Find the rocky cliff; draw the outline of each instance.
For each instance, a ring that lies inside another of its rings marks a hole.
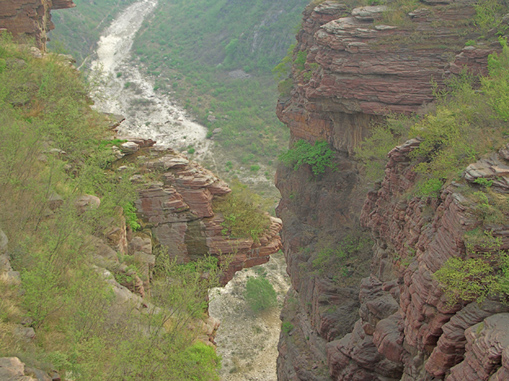
[[[63,9],[77,6],[70,0],[7,0],[0,3],[0,31],[4,29],[10,32],[16,38],[26,37],[35,39],[35,43],[39,49],[44,50],[47,39],[47,33],[54,28],[51,18],[50,10],[55,9]]]
[[[392,150],[383,182],[376,191],[369,192],[353,150],[370,132],[372,125],[391,113],[422,113],[433,100],[433,86],[442,87],[445,80],[466,68],[475,74],[487,74],[487,56],[498,46],[487,42],[465,47],[466,42],[481,35],[474,23],[474,3],[469,1],[422,1],[407,9],[405,3],[398,8],[382,6],[359,7],[334,1],[315,2],[306,9],[294,54],[294,65],[289,79],[293,84],[292,91],[281,96],[277,108],[278,116],[291,130],[291,143],[301,139],[311,142],[326,140],[335,150],[335,166],[319,176],[313,175],[309,167],[303,166],[298,170],[279,166],[276,182],[283,197],[277,211],[283,222],[283,246],[292,283],[282,314],[283,326],[279,345],[278,376],[280,380],[386,380],[460,379],[484,379],[495,373],[502,379],[507,371],[503,355],[505,338],[502,327],[507,323],[507,307],[495,301],[451,307],[446,303],[442,290],[432,275],[452,256],[465,254],[464,233],[483,225],[473,217],[472,207],[452,184],[435,201],[407,198],[408,191],[416,182],[409,155],[419,144],[418,139]],[[507,164],[502,154],[492,156],[492,161],[474,164],[486,178],[502,174]],[[504,227],[497,227],[493,234],[500,238],[503,248],[507,244]],[[506,192],[503,186],[497,191]]]
[[[144,230],[149,231],[155,244],[164,246],[171,258],[176,258],[183,264],[209,254],[218,258],[220,263],[229,262],[228,268],[221,281],[224,285],[232,278],[236,271],[268,262],[270,256],[281,249],[281,240],[279,233],[282,227],[282,221],[265,213],[268,224],[267,229],[256,239],[249,237],[232,237],[225,230],[223,213],[213,206],[217,198],[228,195],[231,191],[227,184],[210,171],[206,169],[170,148],[150,147],[155,143],[139,139],[130,139],[120,147],[119,156],[127,155],[117,164],[120,170],[127,169],[130,162],[135,158],[140,168],[139,174],[133,176],[132,180],[140,185],[139,198],[136,203],[137,210],[144,222]]]

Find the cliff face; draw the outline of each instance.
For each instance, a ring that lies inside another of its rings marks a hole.
[[[392,151],[384,182],[378,190],[369,193],[353,154],[354,148],[369,134],[371,125],[386,114],[422,112],[433,99],[433,81],[439,88],[449,76],[460,73],[465,66],[473,73],[487,74],[487,56],[497,47],[490,45],[465,46],[466,41],[478,36],[471,21],[475,12],[471,1],[441,2],[423,1],[421,7],[402,14],[403,21],[391,22],[384,6],[352,8],[332,1],[327,1],[304,11],[303,27],[297,37],[295,56],[306,57],[304,65],[294,65],[292,72],[293,88],[289,96],[280,99],[277,108],[278,116],[290,129],[292,142],[302,139],[309,141],[327,140],[336,151],[336,171],[329,169],[321,177],[313,176],[309,168],[303,167],[296,171],[282,166],[278,169],[276,184],[283,196],[277,211],[283,222],[283,246],[293,284],[282,313],[283,327],[279,344],[278,375],[280,380],[348,380],[428,379],[468,375],[467,379],[481,379],[480,373],[492,373],[498,369],[503,347],[496,345],[489,371],[482,350],[501,338],[497,328],[505,318],[506,307],[494,302],[451,307],[446,304],[441,290],[431,276],[450,257],[465,253],[463,235],[479,223],[472,219],[472,210],[465,206],[454,187],[447,188],[438,199],[428,203],[417,198],[408,200],[405,194],[416,182],[408,154],[420,143],[416,139]],[[318,267],[325,249],[342,247],[353,238],[357,247],[344,249],[350,261],[343,260],[341,273],[335,275]],[[371,234],[375,244],[369,250],[361,243],[365,234]],[[490,168],[507,165],[503,158],[494,158]],[[493,323],[475,326],[494,313]],[[506,246],[505,232],[499,235]]]
[[[141,188],[135,207],[144,221],[144,228],[151,232],[154,243],[162,245],[167,249],[171,258],[177,258],[179,262],[186,263],[209,254],[216,257],[221,261],[230,261],[228,269],[221,281],[225,285],[237,271],[267,262],[270,255],[276,253],[281,247],[280,231],[283,225],[279,218],[265,216],[269,221],[269,228],[255,240],[251,238],[232,237],[225,233],[223,213],[214,211],[213,201],[218,197],[228,195],[231,191],[227,184],[207,169],[168,148],[151,147],[154,142],[131,138],[129,142],[123,144],[119,156],[126,155],[124,161],[127,165],[134,157],[140,165],[141,174],[133,176],[133,181],[138,182]]]
[[[494,373],[505,374],[507,363],[501,361],[502,352],[507,348],[506,338],[497,331],[507,329],[509,306],[495,301],[450,305],[437,281],[432,275],[450,258],[464,256],[468,244],[465,236],[475,228],[491,229],[494,238],[499,240],[499,251],[509,247],[509,236],[503,228],[483,225],[476,216],[475,205],[466,197],[470,184],[453,184],[444,189],[438,199],[407,198],[405,194],[413,185],[416,176],[408,154],[419,145],[419,140],[412,140],[390,151],[385,178],[379,190],[370,192],[363,208],[361,218],[364,225],[370,228],[375,237],[374,254],[371,266],[371,276],[362,281],[360,317],[351,334],[326,346],[333,376],[339,379],[351,379],[353,374],[364,374],[367,378],[379,379],[384,376],[409,380],[438,378],[476,380],[485,379]],[[489,159],[480,161],[468,167],[465,177],[471,185],[476,178],[499,176],[501,182],[497,182],[495,190],[507,194],[507,174],[495,174],[498,168],[509,168],[505,159],[496,153]],[[371,354],[360,359],[354,355],[360,351]],[[487,251],[479,245],[473,251]],[[491,354],[482,353],[489,347]]]
[[[0,2],[0,30],[5,29],[9,31],[16,39],[25,36],[35,39],[36,44],[39,49],[44,50],[47,39],[47,33],[54,28],[51,18],[50,10],[55,9],[63,9],[77,6],[70,0],[7,0]]]

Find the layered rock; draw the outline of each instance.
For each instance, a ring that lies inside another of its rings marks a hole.
[[[171,258],[176,258],[183,263],[200,258],[209,254],[218,258],[220,262],[228,261],[229,266],[222,280],[224,284],[230,280],[236,271],[267,262],[270,255],[278,251],[281,247],[280,231],[282,227],[282,220],[267,215],[270,224],[267,230],[256,240],[252,238],[232,237],[224,233],[224,217],[213,209],[213,202],[215,198],[229,194],[231,190],[226,184],[210,171],[180,155],[171,149],[151,147],[142,147],[138,150],[123,151],[130,154],[136,152],[141,170],[146,176],[152,176],[156,181],[146,180],[139,174],[134,176],[132,180],[142,184],[136,207],[145,224],[145,228],[151,231],[154,242],[164,246]]]
[[[0,2],[0,30],[5,29],[16,38],[20,38],[24,36],[34,39],[37,47],[44,51],[47,38],[47,32],[55,28],[51,20],[50,10],[57,9],[71,8],[77,6],[70,0],[8,0]]]
[[[300,139],[309,141],[326,140],[336,152],[335,160],[336,170],[328,169],[323,176],[313,176],[309,167],[303,166],[297,171],[283,167],[278,168],[276,183],[283,197],[276,213],[284,220],[283,245],[293,286],[282,313],[282,321],[292,323],[291,335],[282,331],[278,364],[279,380],[366,379],[423,379],[445,376],[463,357],[465,339],[458,339],[468,327],[503,309],[500,305],[479,307],[473,316],[459,314],[460,306],[449,307],[435,279],[431,276],[449,257],[464,254],[463,234],[476,224],[459,192],[452,185],[436,200],[407,199],[403,196],[416,182],[408,153],[420,144],[418,140],[410,141],[392,151],[384,182],[378,190],[368,194],[353,153],[356,147],[370,132],[372,125],[389,113],[424,113],[427,104],[433,101],[433,86],[443,87],[446,79],[466,67],[475,74],[487,74],[487,56],[498,47],[482,43],[466,47],[464,42],[478,36],[473,26],[473,1],[427,2],[406,14],[402,12],[400,23],[392,23],[386,6],[354,8],[332,1],[326,1],[317,6],[306,9],[293,58],[298,62],[290,75],[293,87],[289,95],[280,97],[277,108],[278,116],[290,129],[292,143]],[[373,231],[375,243],[372,253],[356,252],[355,256],[365,264],[353,274],[339,275],[340,280],[318,273],[315,266],[323,247],[337,247],[348,237],[363,230],[358,224],[361,211],[364,228]],[[504,171],[502,154],[485,165],[469,168],[472,179],[484,175],[495,178]]]

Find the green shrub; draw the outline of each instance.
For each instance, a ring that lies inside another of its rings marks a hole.
[[[481,303],[488,295],[497,293],[497,278],[493,274],[492,265],[483,258],[471,258],[465,259],[455,258],[451,258],[434,274],[438,281],[442,284],[449,303],[454,304],[459,301],[470,302],[474,300]]]
[[[427,115],[416,123],[410,130],[410,136],[417,136],[423,139],[419,147],[412,152],[412,156],[421,162],[415,167],[415,171],[421,175],[420,184],[417,188],[421,195],[437,194],[440,183],[447,184],[455,178],[459,178],[464,168],[469,164],[479,159],[482,155],[499,148],[507,140],[506,133],[507,129],[505,121],[509,119],[509,52],[504,39],[500,39],[504,50],[500,55],[494,54],[490,55],[489,62],[490,77],[481,78],[481,87],[479,91],[473,87],[474,79],[468,75],[463,75],[449,83],[448,91],[437,93],[437,102],[436,111]]]
[[[493,184],[493,180],[492,180],[485,178],[478,178],[474,180],[474,183],[478,184],[486,188],[490,188]]]
[[[291,323],[286,321],[282,323],[281,331],[285,333],[286,334],[290,334],[288,333],[294,329],[294,325]]]
[[[481,33],[485,35],[488,31],[494,28],[496,29],[500,26],[502,19],[501,14],[502,16],[503,7],[501,3],[497,0],[479,0],[474,6],[476,13],[474,17],[474,21],[476,25],[480,28]],[[501,33],[506,29],[502,28]]]
[[[502,241],[499,237],[495,238],[491,232],[477,228],[465,234],[464,239],[467,250],[466,257],[462,258],[450,258],[434,275],[441,285],[450,304],[475,301],[479,303],[488,297],[495,297],[507,302],[509,295],[509,256],[507,252],[500,249]]]
[[[246,186],[238,182],[231,182],[232,192],[229,194],[215,200],[213,204],[214,211],[222,213],[224,219],[223,226],[223,234],[233,237],[244,238],[251,238],[257,242],[259,238],[269,227],[270,223],[269,217],[261,210],[261,198],[248,189]]]
[[[136,214],[136,209],[133,203],[131,202],[127,202],[129,203],[124,204],[123,210],[126,221],[127,226],[128,226],[134,231],[138,231],[141,227],[141,226],[138,222],[138,218]]]
[[[374,125],[370,131],[371,135],[362,142],[355,150],[356,157],[363,162],[366,172],[366,177],[373,182],[383,178],[385,171],[385,167],[388,161],[387,154],[391,150],[406,139],[411,123],[415,123],[415,118],[404,116],[391,115],[382,123]]]
[[[309,165],[314,175],[319,175],[325,173],[326,168],[335,169],[335,163],[333,162],[334,156],[334,151],[330,149],[329,144],[325,141],[317,141],[314,145],[304,140],[299,140],[286,152],[279,156],[280,161],[285,165],[294,169],[297,170],[304,164]]]
[[[277,297],[276,292],[270,282],[265,278],[265,277],[261,276],[255,278],[250,276],[247,281],[244,296],[249,306],[253,312],[257,313],[272,307],[276,306],[277,302]]]
[[[430,178],[432,179],[427,179],[417,183],[415,187],[415,192],[416,196],[421,197],[439,197],[444,182],[440,179],[434,178]]]

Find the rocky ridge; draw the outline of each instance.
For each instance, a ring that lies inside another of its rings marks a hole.
[[[391,23],[386,6],[352,7],[335,1],[326,1],[306,9],[293,58],[306,56],[304,65],[294,65],[291,75],[293,87],[290,93],[281,97],[277,107],[278,116],[290,129],[292,142],[302,139],[312,142],[325,139],[336,151],[336,170],[327,170],[323,176],[313,176],[309,168],[302,167],[297,171],[283,167],[278,168],[276,183],[283,197],[277,211],[283,222],[283,246],[292,283],[282,314],[283,326],[279,345],[278,380],[391,380],[458,379],[466,375],[468,379],[486,379],[485,374],[506,373],[498,331],[507,307],[496,302],[450,307],[432,274],[451,256],[460,256],[465,252],[464,233],[481,225],[472,217],[474,205],[466,203],[456,185],[449,186],[436,201],[407,200],[405,194],[416,182],[408,154],[420,144],[416,139],[392,150],[384,181],[377,191],[369,193],[353,154],[355,148],[369,133],[373,122],[390,113],[422,113],[433,99],[433,81],[440,88],[448,77],[460,73],[464,66],[476,74],[487,74],[487,55],[499,48],[494,44],[465,45],[465,41],[479,36],[471,20],[475,12],[471,1],[439,2],[422,1],[417,8],[403,15],[403,22]],[[324,246],[338,247],[341,242],[364,229],[370,231],[375,242],[372,250],[354,253],[365,267],[338,280],[317,271],[316,266]],[[498,190],[505,189],[505,150],[470,166],[464,176],[472,183],[476,177],[499,178]],[[479,349],[493,346],[493,353],[489,361]],[[482,322],[493,315],[493,320],[486,332]],[[497,233],[506,245],[505,229],[499,228]],[[474,334],[471,327],[480,324]]]

